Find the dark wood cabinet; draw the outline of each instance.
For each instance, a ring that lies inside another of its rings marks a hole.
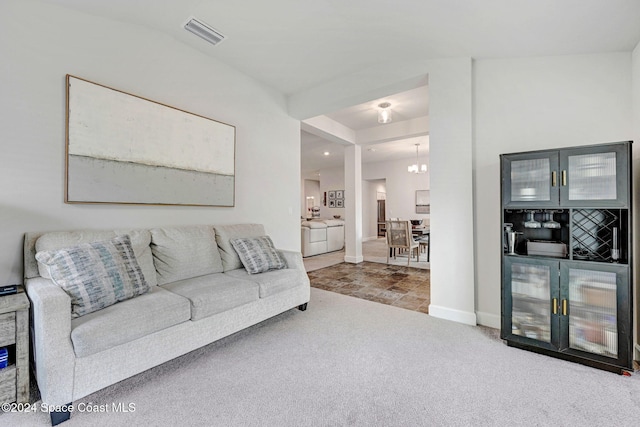
[[[17,293],[0,297],[0,348],[8,348],[9,362],[7,367],[0,369],[0,403],[29,403],[29,310],[30,304],[23,287],[19,285]]]
[[[503,225],[502,282],[502,320],[501,337],[510,345],[616,372],[632,369],[633,345],[632,266],[631,205],[631,142],[502,155],[502,219]]]
[[[630,198],[630,143],[614,143],[595,146],[580,147],[557,150],[548,150],[506,155],[502,155],[503,197],[503,208],[532,207],[628,207]]]

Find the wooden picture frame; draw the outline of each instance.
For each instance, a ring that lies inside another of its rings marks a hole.
[[[235,127],[224,123],[67,74],[66,176],[65,203],[97,203],[214,206],[235,206]]]

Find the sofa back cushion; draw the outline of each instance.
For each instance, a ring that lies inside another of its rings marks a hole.
[[[216,240],[219,248],[223,266],[225,272],[232,270],[239,269],[243,267],[242,263],[236,251],[229,240],[236,238],[257,237],[266,235],[264,228],[262,224],[236,224],[234,225],[215,225]]]
[[[327,228],[327,224],[323,221],[303,221],[301,224],[302,227],[306,227],[312,229],[325,229]]]
[[[220,253],[217,246],[215,233],[212,226],[202,225],[158,228],[151,229],[151,248],[158,279],[158,284],[162,285],[176,281],[210,274],[223,272],[223,266]]]
[[[89,243],[105,241],[118,236],[128,235],[130,238],[135,257],[143,273],[145,280],[149,285],[154,286],[158,283],[150,245],[151,241],[151,233],[147,230],[135,230],[117,229],[115,230],[84,230],[46,233],[36,239],[35,246],[35,252],[56,250],[75,246],[85,243]],[[51,279],[49,272],[48,267],[38,261],[38,270],[41,277]]]

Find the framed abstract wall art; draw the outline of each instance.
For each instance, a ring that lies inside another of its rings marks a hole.
[[[430,190],[416,190],[416,213],[423,214],[430,214]]]
[[[67,74],[66,180],[65,203],[108,203],[209,206],[234,206],[235,194],[235,127],[230,125],[72,76]]]

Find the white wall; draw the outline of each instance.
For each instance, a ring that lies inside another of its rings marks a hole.
[[[314,197],[313,206],[322,206],[322,197],[320,189],[320,182],[317,180],[304,180],[304,189],[303,208],[301,214],[302,217],[307,218],[312,216],[312,212],[308,210],[306,206],[307,204],[306,197]]]
[[[85,228],[146,227],[169,225],[262,222],[278,247],[299,250],[300,156],[300,123],[288,115],[284,97],[231,68],[155,31],[81,13],[51,5],[23,0],[0,3],[0,121],[2,152],[0,162],[0,284],[22,282],[22,238],[25,231],[62,230]],[[65,167],[65,77],[68,73],[236,126],[236,169],[235,208],[102,205],[68,205],[63,203]]]
[[[371,225],[372,221],[375,221],[376,217],[376,212],[374,202],[371,197],[372,193],[375,193],[375,185],[368,181],[362,179],[362,231],[363,241],[369,240]]]
[[[423,219],[425,224],[429,223],[430,214],[419,214],[415,213],[415,198],[416,190],[430,190],[430,178],[429,173],[423,174],[413,174],[407,172],[407,166],[413,163],[412,159],[392,161],[384,162],[367,163],[363,165],[363,180],[385,179],[386,197],[386,203],[385,205],[387,218],[394,217],[407,220],[412,219]],[[377,227],[368,226],[363,232],[364,238],[377,236]],[[373,221],[377,219],[375,216],[377,207],[375,200],[375,191],[373,195],[374,216]],[[421,156],[421,161],[429,162],[426,156]]]
[[[369,185],[366,181],[377,180],[384,180],[386,195],[386,217],[397,217],[403,219],[423,219],[428,225],[430,214],[415,214],[415,190],[428,190],[430,186],[429,174],[412,174],[407,172],[407,166],[413,161],[410,159],[393,161],[369,163],[362,164],[363,192],[363,239],[368,240],[377,236],[377,210],[376,193],[380,185]],[[336,189],[344,188],[344,168],[338,168],[324,169],[320,171],[320,192]],[[344,216],[344,209],[331,209],[322,205],[321,210],[321,218],[331,218],[336,214]],[[422,156],[421,160],[428,162],[427,156]],[[349,202],[350,195],[346,195],[345,203]]]
[[[369,180],[363,179],[363,240],[370,240],[378,238],[377,231],[378,224],[377,211],[377,196],[378,192],[386,193],[386,179],[381,179]]]
[[[321,218],[325,219],[329,218],[333,218],[334,215],[340,215],[344,220],[345,216],[345,208],[330,208],[329,205],[328,192],[335,190],[345,190],[344,167],[335,168],[320,170],[320,192],[324,197],[324,193],[327,192],[327,197],[326,206],[321,204]],[[344,199],[345,203],[352,203],[352,199],[353,195],[345,194]]]
[[[474,265],[476,261],[473,246],[474,227],[473,218],[473,188],[472,67],[473,63],[470,58],[462,58],[440,63],[429,69],[430,97],[430,123],[431,231],[430,235],[431,293],[430,315],[469,324],[476,325]]]
[[[596,55],[581,55],[516,59],[475,60],[474,85],[474,127],[475,151],[474,155],[476,255],[477,299],[478,322],[499,328],[500,318],[500,259],[501,247],[499,154],[505,153],[629,140],[633,137],[631,125],[631,56],[628,52]]]

